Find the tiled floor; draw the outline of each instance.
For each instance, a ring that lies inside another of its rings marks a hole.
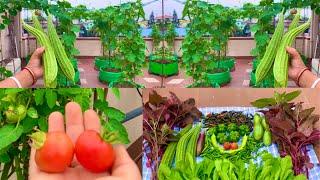
[[[169,77],[162,77],[150,74],[149,75],[148,71],[146,67],[143,71],[143,75],[136,78],[136,82],[139,84],[143,84],[146,88],[159,87],[185,87],[192,83],[192,78],[186,77],[185,70],[181,68],[178,75]],[[236,59],[236,66],[235,70],[231,72],[232,79],[231,83],[228,84],[222,87],[225,88],[229,88],[231,87],[236,88],[245,87],[249,87],[250,77],[250,73],[252,69],[251,59]],[[94,67],[94,59],[81,59],[78,61],[80,74],[81,83],[81,87],[107,87],[107,85],[100,82],[98,78],[99,73]],[[35,87],[41,87],[44,81],[39,80]],[[295,87],[294,82],[289,82],[289,87]]]

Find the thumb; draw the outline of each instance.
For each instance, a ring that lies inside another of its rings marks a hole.
[[[300,59],[300,55],[298,51],[294,48],[288,46],[286,49],[289,54],[290,55],[292,59]]]
[[[138,168],[134,161],[132,160],[127,151],[124,145],[115,145],[114,148],[115,156],[116,156],[114,164],[112,170],[112,176],[118,177],[122,177],[125,179],[141,179],[141,176]]]
[[[41,58],[45,50],[45,48],[43,47],[39,48],[38,47],[32,55],[31,59],[35,59],[33,58],[40,59]]]

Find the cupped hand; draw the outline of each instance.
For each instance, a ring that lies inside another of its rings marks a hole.
[[[35,154],[36,150],[32,148],[30,157],[29,178],[31,180],[71,180],[75,179],[80,180],[127,180],[132,179],[137,180],[141,179],[141,176],[138,167],[130,157],[123,145],[115,145],[114,148],[115,156],[116,154],[115,162],[112,168],[111,172],[101,173],[97,174],[89,172],[82,167],[77,161],[75,155],[72,164],[64,173],[46,173],[39,170],[35,162]],[[61,131],[66,132],[73,142],[75,143],[79,135],[85,130],[94,130],[100,132],[101,127],[99,118],[96,112],[92,110],[85,111],[82,115],[81,107],[77,103],[71,102],[66,105],[65,109],[65,113],[66,127],[64,125],[64,117],[61,113],[57,112],[51,113],[48,119],[48,132]]]
[[[301,71],[306,68],[306,67],[300,55],[297,50],[291,47],[287,47],[287,51],[291,57],[290,63],[289,66],[289,73],[288,71],[289,78],[296,81]]]
[[[45,53],[45,48],[43,47],[36,49],[32,55],[28,64],[27,63],[27,67],[34,73],[36,79],[42,78],[44,70],[42,64],[42,59],[41,61],[44,51]]]

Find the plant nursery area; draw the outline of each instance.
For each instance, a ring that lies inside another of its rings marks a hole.
[[[90,4],[82,4],[78,2],[24,1],[0,5],[2,16],[0,25],[1,33],[1,44],[0,57],[2,68],[0,72],[3,79],[19,71],[27,64],[30,57],[37,47],[48,46],[41,41],[41,35],[48,36],[54,57],[51,63],[45,64],[45,78],[37,82],[36,87],[134,87],[293,87],[297,85],[287,77],[287,67],[279,67],[282,61],[288,62],[288,55],[281,43],[295,48],[300,54],[305,63],[314,73],[319,74],[319,8],[312,2],[293,2],[274,3],[270,1],[262,1],[258,3],[248,3],[244,2],[232,7],[222,3],[189,0],[187,1],[175,1],[175,3],[155,1],[131,1],[122,3],[116,2],[102,4],[106,7],[95,7]],[[285,43],[283,37],[293,29],[297,30],[291,36],[289,41]],[[284,68],[283,73],[275,70]],[[284,60],[279,59],[283,53]],[[265,63],[266,59],[273,59]],[[258,68],[261,61],[262,66]]]

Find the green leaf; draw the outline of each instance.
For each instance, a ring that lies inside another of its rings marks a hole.
[[[80,31],[80,27],[78,26],[72,26],[71,31],[75,33],[81,32]]]
[[[118,100],[120,100],[120,92],[119,88],[111,88],[112,93],[113,93]]]
[[[259,24],[256,24],[251,27],[251,32],[255,33],[260,30],[260,28]]]
[[[115,108],[111,107],[106,107],[108,108],[105,108],[103,112],[105,113],[109,120],[111,119],[116,120],[120,122],[122,122],[125,118],[125,113],[124,113],[121,111]]]
[[[27,133],[31,132],[34,128],[38,126],[38,119],[34,119],[29,117],[27,117],[20,122],[22,127],[23,127],[23,133]]]
[[[284,96],[284,101],[289,102],[293,100],[301,94],[301,92],[302,91],[299,90],[295,91],[288,93]]]
[[[33,107],[30,107],[27,112],[27,115],[32,118],[38,118],[39,117],[38,114],[37,110]]]
[[[35,99],[34,97],[37,106],[40,105],[42,105],[44,101],[44,99],[45,89],[38,89],[34,90]]]
[[[124,127],[122,123],[118,121],[113,119],[109,119],[107,123],[103,126],[107,131],[116,132],[117,132],[117,140],[123,143],[124,144],[126,144],[130,143],[130,142],[126,128]]]
[[[0,135],[1,139],[0,144],[0,151],[4,148],[11,144],[17,140],[18,140],[21,135],[22,135],[23,131],[23,127],[20,125],[16,127],[15,125],[4,125],[0,130]]]
[[[55,92],[51,89],[47,89],[46,91],[45,98],[46,96],[46,101],[49,108],[51,109],[56,105],[57,97],[57,93]]]
[[[105,94],[105,92],[103,88],[98,88],[96,89],[97,95],[97,99],[100,100],[105,100],[106,99]]]
[[[253,107],[262,108],[267,107],[271,105],[272,107],[272,105],[276,105],[277,102],[276,102],[274,98],[261,98],[263,99],[259,99],[251,103],[251,105],[255,106]]]
[[[95,108],[100,111],[104,112],[105,109],[108,108],[108,102],[104,100],[97,100],[94,102],[94,106],[93,104],[94,108]]]
[[[7,163],[11,161],[9,160],[11,160],[9,155],[7,153],[4,153],[0,154],[0,164],[3,163]]]
[[[47,119],[42,117],[38,119],[38,123],[40,130],[44,132],[48,132],[48,121],[46,120]]]

